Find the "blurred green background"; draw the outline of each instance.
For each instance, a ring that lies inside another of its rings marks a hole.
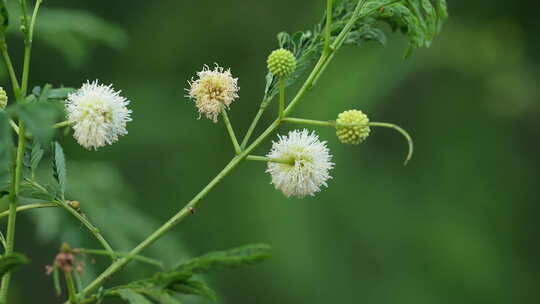
[[[407,150],[403,139],[389,130],[375,129],[368,141],[357,148],[339,144],[332,129],[316,129],[332,150],[336,164],[329,187],[312,199],[287,199],[272,187],[263,163],[244,163],[203,201],[196,216],[188,219],[144,254],[164,259],[171,265],[193,255],[254,242],[265,242],[274,246],[273,258],[258,266],[214,274],[206,278],[218,291],[221,303],[427,303],[539,303],[540,266],[538,181],[540,177],[540,134],[538,8],[537,1],[449,0],[450,19],[431,49],[418,50],[409,61],[401,59],[406,46],[402,37],[390,34],[388,46],[345,47],[294,115],[328,121],[344,110],[356,107],[368,113],[372,120],[394,122],[411,131],[416,143],[416,154],[408,167],[400,166]],[[186,203],[233,155],[223,126],[198,117],[193,104],[184,97],[187,81],[205,64],[217,63],[230,68],[241,84],[241,97],[229,112],[238,134],[243,134],[257,110],[264,86],[266,55],[277,46],[276,32],[310,29],[323,13],[324,1],[259,0],[139,1],[102,0],[86,1],[51,0],[44,3],[42,28],[38,20],[31,80],[33,85],[52,84],[78,87],[83,81],[96,79],[113,84],[132,100],[133,122],[129,124],[129,135],[98,152],[82,150],[69,135],[60,139],[68,155],[70,198],[80,200],[87,216],[98,225],[118,250],[128,250]],[[15,274],[12,303],[59,303],[44,265],[51,264],[58,247],[65,240],[78,247],[99,247],[82,227],[61,210],[40,210],[22,214],[18,219],[16,251],[27,253],[34,263]],[[114,282],[123,282],[153,273],[150,267],[133,263]],[[19,39],[14,35],[10,41],[16,64],[21,62]],[[107,259],[97,259],[96,266],[89,259],[87,276],[105,266]],[[112,24],[94,24],[93,17],[80,12],[90,12]],[[273,120],[275,110],[265,114],[262,126]],[[207,303],[203,300],[187,297],[185,303]],[[258,155],[267,153],[268,144],[258,149]],[[1,86],[9,86],[2,71]],[[57,9],[73,9],[59,15]]]

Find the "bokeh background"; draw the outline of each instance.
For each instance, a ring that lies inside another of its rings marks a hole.
[[[407,150],[402,138],[388,129],[375,129],[368,141],[357,147],[341,146],[331,129],[316,129],[334,153],[336,165],[329,187],[312,199],[287,199],[273,189],[263,163],[244,163],[203,201],[196,216],[188,219],[145,253],[173,264],[202,253],[260,241],[273,245],[273,258],[258,266],[208,275],[206,279],[219,293],[220,303],[427,303],[539,303],[540,266],[538,181],[540,177],[540,134],[538,8],[537,1],[475,0],[471,1],[450,0],[451,17],[431,49],[419,50],[407,61],[402,58],[406,45],[399,35],[390,35],[387,46],[345,47],[294,115],[328,121],[345,109],[357,108],[369,113],[372,120],[395,122],[412,132],[417,146],[414,160],[405,168],[401,164]],[[223,126],[204,119],[198,120],[194,105],[183,96],[187,81],[205,64],[220,63],[240,78],[241,96],[229,112],[238,134],[243,134],[257,110],[264,86],[266,55],[277,46],[276,32],[310,29],[323,13],[324,1],[259,0],[139,1],[103,0],[85,1],[51,0],[44,3],[42,24],[38,23],[31,80],[33,85],[48,83],[78,87],[83,81],[97,79],[113,84],[132,100],[133,118],[128,135],[114,145],[95,152],[82,150],[69,136],[59,137],[67,153],[70,198],[80,200],[84,211],[120,251],[130,249],[189,200],[233,155]],[[60,303],[45,272],[62,240],[78,247],[99,247],[85,230],[61,210],[40,210],[22,214],[18,219],[16,250],[28,254],[34,263],[15,274],[12,303]],[[151,274],[154,269],[134,263],[114,281],[121,282]],[[10,41],[16,64],[21,62],[19,40],[14,33]],[[88,263],[88,276],[105,266],[106,260],[98,258],[96,264]],[[264,116],[262,127],[273,119],[275,110]],[[185,303],[208,303],[201,299],[186,297]],[[0,71],[1,86],[9,86],[4,71]],[[257,151],[262,155],[270,148],[268,143]]]

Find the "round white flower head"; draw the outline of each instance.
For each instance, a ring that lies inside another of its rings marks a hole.
[[[197,75],[198,79],[189,81],[190,86],[189,93],[187,97],[191,98],[195,103],[199,113],[216,122],[219,115],[224,107],[228,108],[233,101],[240,96],[238,94],[239,89],[238,84],[238,78],[233,78],[230,69],[225,70],[225,69],[216,64],[215,68],[212,71],[208,66],[204,66],[202,71],[198,72]]]
[[[127,122],[132,121],[130,114],[133,112],[127,108],[130,101],[120,95],[120,91],[115,91],[111,85],[108,86],[100,84],[96,80],[92,82],[87,82],[77,91],[69,95],[65,104],[67,115],[67,120],[73,124],[74,136],[78,143],[87,149],[95,149],[116,142],[119,137],[128,133],[126,129]]]
[[[332,157],[329,150],[326,145],[326,142],[321,142],[318,137],[314,132],[310,133],[305,129],[303,131],[297,130],[289,132],[288,136],[279,136],[279,141],[273,143],[272,149],[266,156],[286,163],[268,162],[267,172],[272,176],[272,184],[287,197],[295,196],[301,198],[309,195],[314,196],[315,193],[320,191],[321,186],[327,186],[326,181],[331,178],[329,171],[335,165],[331,161]]]

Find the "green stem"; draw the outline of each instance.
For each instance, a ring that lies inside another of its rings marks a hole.
[[[61,201],[55,201],[51,204],[54,204],[54,207],[61,207],[68,211],[71,215],[81,222],[81,224],[91,232],[96,239],[102,246],[105,249],[109,252],[109,256],[114,260],[114,251],[109,244],[101,234],[98,228],[94,226],[91,222],[77,210],[70,206],[67,202]],[[46,189],[36,181],[27,178],[25,181],[29,185],[40,191],[44,193],[48,193]],[[30,208],[25,208],[24,210],[32,209]],[[33,208],[38,208],[37,206]],[[0,216],[1,219],[1,213]]]
[[[324,52],[329,53],[327,52],[331,52],[331,28],[332,24],[333,6],[333,0],[327,0],[326,15],[325,37],[325,43]]]
[[[63,208],[67,211],[74,217],[82,223],[93,235],[96,239],[102,246],[106,250],[113,261],[115,260],[115,253],[109,244],[101,234],[98,228],[97,228],[84,216],[64,201],[56,201],[57,205]]]
[[[23,121],[19,121],[19,130],[17,152],[12,184],[12,190],[9,196],[10,200],[8,222],[7,241],[5,255],[12,254],[14,248],[17,207],[20,184],[25,147],[26,142],[25,137],[25,125]],[[19,89],[11,61],[7,52],[7,47],[4,42],[1,47],[3,55],[5,61],[12,79],[12,83],[17,101],[21,103],[27,92],[32,39],[33,35],[33,28],[41,0],[37,0],[29,29],[24,30],[26,35],[25,44],[24,59],[23,68],[23,72],[20,89]],[[8,293],[11,277],[11,273],[9,272],[3,276],[0,291],[0,303],[7,303]],[[28,26],[28,17],[26,11],[26,0],[20,0],[20,3],[23,15],[23,27]]]
[[[266,99],[264,99],[261,103],[261,104],[257,113],[246,133],[243,140],[241,145],[241,149],[244,149],[247,145],[251,136],[255,129],[259,121],[270,102],[270,100]]]
[[[11,191],[9,197],[9,208],[7,236],[4,256],[7,256],[13,253],[14,249],[15,234],[17,209],[17,205],[22,171],[26,139],[24,138],[25,126],[22,120],[19,125],[20,134],[18,138],[17,155],[16,157]],[[12,273],[8,272],[3,276],[0,291],[0,303],[7,303],[8,291]]]
[[[70,304],[76,304],[78,303],[77,298],[77,293],[74,282],[73,280],[71,271],[64,271],[66,284],[68,292],[68,300]]]
[[[31,54],[33,40],[33,36],[34,28],[37,16],[42,0],[37,0],[34,8],[28,31],[26,37],[25,44],[22,79],[21,84],[21,91],[22,97],[26,96],[27,91],[28,87],[28,82],[30,66]],[[21,0],[21,4],[23,5],[23,10],[24,18],[26,18],[25,25],[28,26],[28,23],[26,9],[26,0]]]
[[[75,253],[79,253],[91,255],[102,255],[109,256],[110,254],[108,251],[104,250],[96,249],[92,249],[76,248],[72,250]],[[134,260],[137,260],[163,269],[164,267],[162,262],[151,258],[139,255],[135,255],[130,257]],[[127,257],[131,255],[124,253],[114,252],[115,256],[122,257]]]
[[[233,144],[234,149],[237,155],[241,152],[241,149],[237,139],[233,128],[228,116],[227,112],[225,108],[222,109],[222,114],[225,125],[230,138]]]
[[[217,185],[229,174],[256,148],[276,130],[280,126],[281,120],[277,119],[268,126],[266,130],[250,145],[239,154],[233,158],[217,176],[213,179],[184,207],[138,245],[130,251],[129,256],[119,259],[113,263],[82,291],[81,294],[83,296],[95,290],[111,277],[114,274],[125,266],[130,261],[130,257],[138,254],[152,244],[162,236],[188,216],[191,215],[201,200]],[[312,86],[314,80],[323,72],[322,65],[328,58],[328,55],[323,54],[302,87],[293,100],[284,111],[286,115],[292,112],[293,108],[298,104]],[[340,36],[346,36],[348,32],[343,35],[343,31],[351,31],[352,25],[343,30]],[[357,6],[356,10],[360,9],[365,0],[360,0]],[[352,17],[349,23],[354,23],[357,19]]]
[[[56,203],[36,203],[34,204],[29,204],[20,206],[16,208],[16,212],[20,212],[23,211],[36,209],[41,208],[45,208],[58,207],[58,204]],[[0,213],[0,218],[3,218],[9,215],[10,211],[11,210],[8,210]]]
[[[10,118],[9,123],[10,125],[17,135],[19,135],[19,126],[11,119]]]
[[[17,100],[21,99],[20,88],[17,78],[11,59],[7,50],[7,45],[5,41],[5,40],[1,41],[0,42],[0,50],[12,84],[12,88],[16,99]]]
[[[60,122],[53,125],[53,128],[61,128],[65,127],[70,126],[74,123],[70,121],[62,121],[64,122]]]
[[[268,158],[270,157],[258,156],[250,155],[246,157],[246,160],[251,161],[267,162],[271,162],[285,164],[289,164],[289,165],[294,163],[293,161],[284,159]]]
[[[284,77],[280,77],[279,80],[279,117],[280,119],[284,118],[285,102],[285,79]]]
[[[281,120],[285,123],[289,123],[307,125],[320,126],[331,127],[335,127],[337,123],[330,121],[323,121],[306,119],[296,118],[292,118],[288,117]]]
[[[414,143],[412,139],[412,138],[408,132],[399,126],[394,124],[381,122],[370,122],[369,125],[371,127],[383,127],[392,129],[397,131],[402,135],[404,136],[407,141],[408,145],[408,152],[405,162],[404,160],[404,165],[407,165],[411,159],[413,155],[414,151]]]

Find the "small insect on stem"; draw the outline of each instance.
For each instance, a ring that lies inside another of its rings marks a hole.
[[[192,207],[191,208],[190,206],[189,211],[193,216],[196,212],[196,209]]]

